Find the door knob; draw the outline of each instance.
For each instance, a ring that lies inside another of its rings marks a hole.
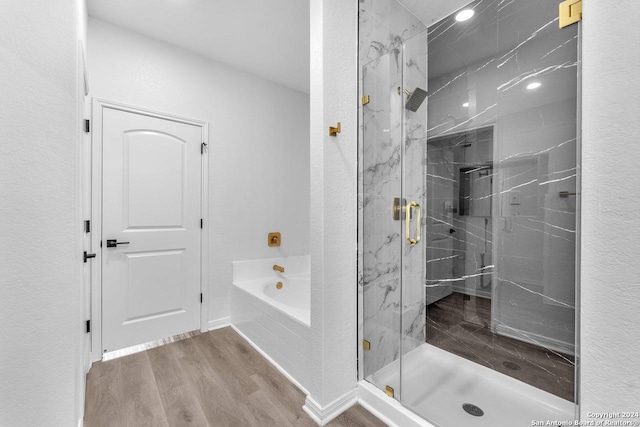
[[[131,242],[117,242],[117,240],[115,239],[111,239],[107,240],[107,247],[117,247],[117,245],[129,244]]]

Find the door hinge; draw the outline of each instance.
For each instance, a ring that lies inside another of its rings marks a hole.
[[[370,342],[366,340],[363,340],[362,343],[363,348],[365,351],[369,351],[371,348]]]
[[[90,128],[91,130],[90,124],[90,120],[86,119],[84,121],[85,129],[84,127],[85,133],[90,133]]]
[[[97,254],[93,253],[90,254],[85,251],[84,250],[84,254],[83,259],[85,264],[86,263],[88,259],[97,257],[96,256],[96,255]]]
[[[209,146],[204,142],[202,142],[201,147],[201,154],[204,154],[205,149]]]
[[[203,295],[204,294],[200,293],[200,303],[204,302],[203,301]]]
[[[91,231],[91,222],[90,220],[86,220],[85,219],[84,224],[85,233],[90,233]]]
[[[368,95],[364,95],[362,98],[361,103],[362,101],[362,105],[367,105],[370,101],[370,96]]]
[[[563,28],[578,22],[582,20],[582,0],[566,0],[559,4],[559,27]]]
[[[91,320],[86,320],[86,333],[90,333],[91,331]]]
[[[200,224],[200,228],[203,229],[203,220],[201,217]]]

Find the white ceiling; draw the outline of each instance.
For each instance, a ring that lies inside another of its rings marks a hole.
[[[87,0],[89,15],[141,34],[194,52],[204,56],[303,92],[309,93],[309,0]]]

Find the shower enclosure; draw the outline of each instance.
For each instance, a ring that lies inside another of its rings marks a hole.
[[[484,0],[468,1],[406,0],[360,0],[359,27],[360,90],[362,98],[359,141],[359,272],[361,353],[359,375],[433,424],[443,426],[525,426],[535,420],[561,421],[576,420],[577,314],[576,252],[579,229],[579,24],[560,28],[557,0]]]

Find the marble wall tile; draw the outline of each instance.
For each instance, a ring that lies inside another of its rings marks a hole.
[[[400,353],[400,281],[398,277],[392,280],[366,283],[363,289],[363,337],[371,343],[371,350],[363,352],[363,372],[365,379],[398,358]]]
[[[425,342],[425,301],[426,229],[427,219],[425,214],[420,216],[420,235],[417,231],[418,213],[414,210],[410,226],[410,236],[414,238],[419,236],[420,241],[413,247],[405,241],[402,242],[402,328],[403,340],[402,355],[407,353]],[[427,202],[426,171],[427,145],[427,107],[426,100],[414,111],[404,108],[403,120],[402,193],[408,202],[414,201],[420,205],[421,211],[426,213]],[[427,35],[425,31],[406,41],[403,46],[403,80],[405,88],[412,93],[419,89],[427,90]],[[409,96],[405,94],[402,105],[405,105]]]
[[[426,26],[402,5],[394,0],[360,0],[359,25],[359,58],[361,66],[379,57],[393,48],[401,45],[403,41],[411,38],[422,31],[426,30]]]
[[[530,339],[569,352],[573,352],[574,334],[576,219],[576,197],[559,198],[560,191],[576,192],[576,98],[565,98],[561,92],[549,97],[546,106],[532,96],[530,104],[520,101],[521,108],[532,107],[501,116],[502,144],[497,153],[501,178],[498,190],[504,195],[510,195],[515,189],[521,200],[521,205],[509,207],[506,196],[502,204],[502,219],[496,223],[496,294],[499,299],[494,316],[497,324],[516,334],[524,334],[524,339]],[[517,87],[512,87],[499,94],[500,104],[512,104]],[[550,51],[555,39],[547,35],[537,42],[546,46],[538,51]],[[512,69],[505,79],[530,66],[525,63]],[[556,72],[561,80],[571,79],[564,70]],[[535,38],[526,42],[523,46],[535,46]],[[555,77],[546,76],[546,82],[554,81]]]
[[[493,295],[499,300],[494,306],[495,322],[533,337],[546,337],[550,343],[562,341],[561,345],[573,346],[573,317],[565,314],[575,302],[575,263],[576,197],[559,198],[560,191],[576,192],[576,139],[577,29],[558,31],[557,6],[548,1],[513,0],[506,2],[475,2],[476,7],[482,4],[483,12],[496,15],[480,28],[472,26],[462,31],[445,20],[429,28],[429,112],[428,133],[430,138],[489,125],[494,126],[496,141],[491,154],[493,165],[493,218],[486,230],[491,236],[485,239],[483,227],[469,219],[449,218],[443,215],[447,184],[442,178],[430,179],[429,187],[443,199],[432,201],[428,215],[435,221],[449,221],[456,229],[453,247],[462,252],[453,264],[453,278],[478,272],[486,262],[478,261],[479,254],[490,252],[476,248],[489,245],[494,266]],[[431,65],[435,62],[448,65],[446,56],[457,49],[465,54],[458,68]],[[461,290],[468,292],[477,285],[477,278],[467,278]],[[479,41],[495,47],[494,53],[483,57]],[[440,149],[440,162],[445,149],[443,144],[434,147],[434,163]],[[527,90],[526,85],[536,81],[542,83],[538,90]],[[514,19],[515,14],[536,17],[530,20]],[[536,300],[524,298],[536,294]],[[453,163],[465,163],[456,158]]]
[[[424,270],[425,257],[423,247],[402,251],[405,246],[404,222],[392,219],[392,203],[394,198],[402,197],[417,201],[423,205],[426,138],[426,104],[415,114],[404,109],[406,98],[403,88],[413,91],[416,86],[426,90],[426,38],[407,45],[406,41],[426,30],[425,26],[403,6],[396,1],[360,0],[360,95],[369,94],[370,102],[361,109],[361,127],[359,137],[359,190],[361,197],[359,204],[359,274],[362,299],[360,310],[362,336],[372,343],[372,350],[363,352],[361,371],[365,378],[400,358],[402,334],[409,338],[402,345],[409,350],[424,341]],[[403,186],[411,189],[402,195]],[[405,274],[407,278],[400,286],[401,279]],[[401,254],[406,262],[401,266]]]
[[[363,267],[363,282],[365,286],[370,283],[400,279],[400,253],[399,249],[403,241],[402,222],[393,220],[391,212],[393,197],[381,195],[365,195],[364,200],[362,229],[363,243],[362,263]]]
[[[401,155],[401,147],[400,143],[402,136],[401,122],[402,114],[397,88],[401,86],[402,81],[401,66],[402,56],[399,48],[362,67],[362,90],[370,96],[370,103],[363,106],[362,137],[367,144],[363,144],[361,154],[363,193],[368,194],[381,194],[397,196],[400,190]]]

